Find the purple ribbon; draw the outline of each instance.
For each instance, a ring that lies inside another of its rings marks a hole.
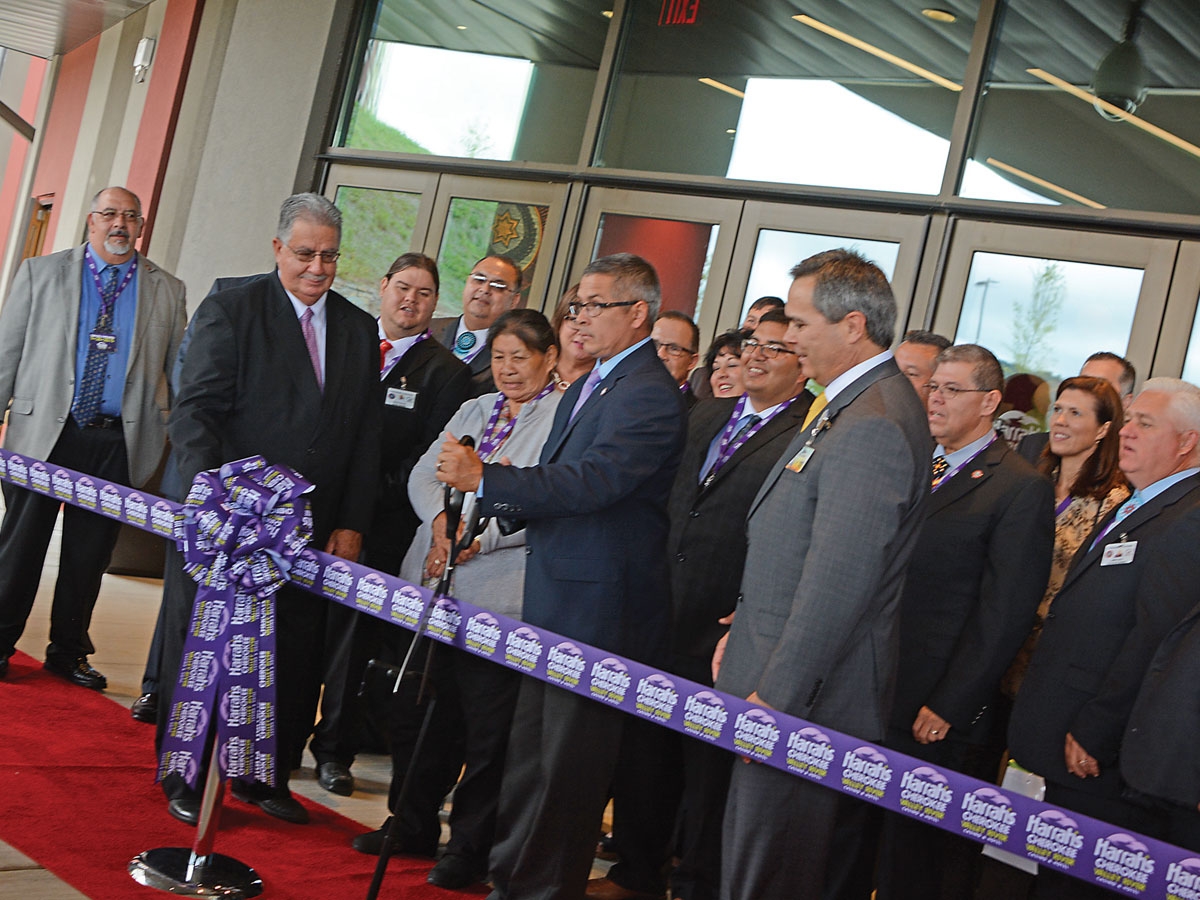
[[[451,597],[443,597],[398,578],[303,546],[310,530],[307,511],[297,512],[296,500],[309,486],[296,473],[253,459],[200,475],[188,499],[197,547],[203,541],[214,550],[200,577],[224,583],[233,600],[195,614],[192,630],[218,629],[226,619],[246,624],[261,656],[275,582],[261,574],[272,569],[309,591],[392,624],[414,630],[427,604],[434,603],[425,632],[432,638],[534,678],[780,770],[982,844],[1000,848],[1124,896],[1170,900],[1194,897],[1200,882],[1199,854],[1008,790],[716,690]],[[166,537],[180,517],[179,505],[120,485],[0,449],[0,479]],[[231,636],[210,656],[198,656],[181,671],[181,682],[190,677],[210,679],[247,657],[247,644],[235,645]],[[239,744],[221,757],[227,776],[237,774],[229,762],[250,763],[254,776],[270,783],[273,770],[266,741],[261,751]],[[243,533],[261,537],[266,558],[258,567],[235,552]],[[225,486],[250,508],[199,518],[223,503],[211,500]],[[177,727],[191,730],[212,717],[212,707],[188,708]],[[223,716],[241,712],[245,698],[232,692],[218,695]],[[194,781],[200,756],[172,758],[174,769]],[[261,668],[247,685],[265,702]],[[252,727],[240,723],[238,734],[270,730],[266,717]],[[263,598],[239,588],[257,583],[267,587]],[[187,527],[174,526],[177,541],[187,541]]]
[[[258,455],[223,465],[220,469],[201,472],[194,481],[175,526],[175,536],[184,560],[184,571],[199,585],[162,746],[158,777],[177,772],[195,789],[209,734],[215,725],[219,767],[223,776],[248,778],[269,784],[275,784],[276,720],[274,594],[288,579],[295,559],[312,539],[312,518],[304,496],[313,486],[290,468],[270,466]]]

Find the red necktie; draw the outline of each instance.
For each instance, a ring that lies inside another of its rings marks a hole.
[[[387,353],[393,348],[393,344],[385,338],[380,343],[380,370],[382,371],[385,366]]]

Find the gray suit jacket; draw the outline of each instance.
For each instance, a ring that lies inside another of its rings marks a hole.
[[[798,431],[751,505],[748,521],[749,544],[738,607],[716,687],[744,698],[755,690],[769,706],[871,741],[883,738],[898,649],[897,612],[907,564],[919,530],[929,486],[932,443],[921,401],[890,359],[870,370],[838,394],[812,425]],[[811,440],[812,454],[798,473],[786,467]]]
[[[28,259],[20,266],[0,316],[0,402],[10,411],[5,447],[10,450],[45,460],[55,446],[69,413],[74,391],[76,346],[85,244],[50,255]],[[171,401],[168,379],[184,330],[186,319],[185,288],[182,282],[139,254],[136,319],[122,402],[122,421],[129,463],[129,483],[139,487],[151,477],[161,459],[166,441],[166,423]]]

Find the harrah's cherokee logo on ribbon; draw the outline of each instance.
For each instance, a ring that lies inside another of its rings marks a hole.
[[[1117,832],[1104,837],[1098,838],[1093,849],[1093,873],[1098,883],[1124,893],[1139,896],[1146,890],[1149,879],[1155,871],[1155,861],[1150,855],[1148,846],[1127,833]]]
[[[353,583],[353,575],[348,565],[340,560],[336,560],[326,565],[323,575],[322,584],[325,593],[340,600],[345,600],[349,596]]]
[[[357,608],[378,614],[384,607],[387,601],[389,591],[383,577],[373,571],[359,578],[355,588],[355,604]]]
[[[490,613],[482,610],[468,619],[464,633],[464,647],[473,653],[490,658],[496,653],[502,632],[497,619]]]
[[[899,803],[902,810],[922,820],[937,823],[943,820],[953,801],[953,792],[950,788],[948,779],[941,773],[929,766],[919,766],[913,769],[903,772],[900,782],[901,789]]]
[[[144,497],[135,491],[125,496],[124,505],[124,514],[127,521],[140,528],[145,527],[148,521],[149,513],[149,506]]]
[[[893,776],[893,771],[886,756],[871,746],[862,746],[845,753],[842,764],[842,785],[846,792],[876,802],[880,801],[886,792]]]
[[[993,788],[984,787],[974,791],[967,791],[962,795],[960,814],[960,826],[965,833],[976,836],[987,843],[1002,847],[1007,845],[1013,827],[1016,823],[1017,815],[1010,800],[999,791]]]
[[[390,610],[390,618],[392,622],[415,628],[419,622],[424,606],[424,601],[420,593],[414,588],[410,586],[403,586],[392,592]]]
[[[299,553],[293,558],[290,579],[300,585],[311,588],[315,584],[321,570],[321,565],[312,551],[306,549]]]
[[[702,690],[687,697],[684,704],[683,725],[685,732],[709,741],[719,741],[728,718],[728,711],[723,700],[712,691]]]
[[[150,523],[154,532],[168,538],[173,538],[175,530],[175,513],[170,504],[160,498],[150,507]]]
[[[829,737],[815,727],[809,726],[790,733],[787,741],[785,761],[789,770],[799,773],[815,780],[822,780],[827,776],[830,766],[836,754]]]
[[[1165,896],[1170,900],[1200,900],[1200,859],[1193,857],[1168,865],[1166,873],[1166,891]]]
[[[29,477],[30,485],[33,489],[43,493],[49,493],[51,489],[51,476],[45,464],[40,461],[31,464],[29,468]]]
[[[591,671],[590,692],[592,696],[614,705],[619,705],[623,703],[632,680],[624,663],[612,657],[608,657],[593,664]]]
[[[506,638],[504,660],[506,664],[521,671],[530,672],[535,670],[540,660],[543,647],[539,634],[528,626],[521,626],[509,632]]]
[[[572,689],[577,688],[586,668],[586,661],[579,647],[567,640],[551,646],[547,656],[546,671],[548,682]]]
[[[764,761],[771,758],[780,735],[774,716],[762,709],[754,708],[737,715],[734,726],[733,742],[737,751],[751,758]]]
[[[71,475],[66,471],[60,468],[54,471],[51,477],[53,494],[56,498],[68,503],[72,502],[74,495],[74,481]]]
[[[453,642],[461,623],[461,615],[456,602],[451,597],[439,596],[434,600],[434,604],[428,621],[427,632],[432,637],[448,642]]]
[[[1076,821],[1060,810],[1048,808],[1029,816],[1026,823],[1025,848],[1028,855],[1036,858],[1039,863],[1052,866],[1066,871],[1073,867],[1085,841]]]
[[[635,709],[638,714],[656,721],[665,722],[670,719],[678,703],[678,694],[674,682],[661,673],[654,673],[639,680],[637,687]]]

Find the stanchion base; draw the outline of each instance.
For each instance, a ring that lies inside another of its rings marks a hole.
[[[233,858],[219,854],[212,854],[205,869],[196,875],[197,881],[188,881],[188,873],[193,851],[189,848],[170,847],[153,849],[142,853],[129,863],[128,870],[133,880],[145,886],[182,896],[239,900],[256,897],[263,892],[263,884],[254,869]]]

